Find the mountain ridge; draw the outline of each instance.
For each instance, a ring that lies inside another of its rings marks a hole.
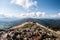
[[[24,23],[23,23],[20,25],[10,28],[9,30],[15,30],[21,28],[25,28],[25,25],[32,25],[33,23],[33,25],[41,27],[42,29],[46,29],[45,30],[55,34],[56,35],[58,36],[56,37],[60,36],[60,32],[59,34],[55,31],[51,29],[49,29],[49,28],[42,25],[36,22],[26,22]],[[27,28],[27,27],[26,26],[26,28]]]

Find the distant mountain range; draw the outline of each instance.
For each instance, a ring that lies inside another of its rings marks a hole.
[[[48,27],[54,29],[55,30],[59,29],[57,30],[60,30],[60,19],[43,19],[31,18],[22,18],[24,19],[20,19],[12,21],[0,21],[0,29],[10,28],[21,24],[25,22],[37,22],[47,27],[48,25]]]

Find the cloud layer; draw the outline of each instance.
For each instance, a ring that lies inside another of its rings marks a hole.
[[[30,7],[35,6],[37,5],[37,1],[27,0],[11,0],[11,3],[13,3],[17,5],[21,6],[25,9],[29,9]]]
[[[11,4],[15,4],[24,8],[25,9],[27,9],[27,13],[22,13],[24,12],[20,13],[14,13],[16,12],[12,13],[3,13],[5,12],[1,13],[0,14],[0,18],[59,18],[60,17],[60,13],[55,14],[51,15],[53,14],[47,14],[44,12],[37,11],[35,12],[31,11],[33,12],[28,12],[30,7],[32,8],[33,6],[37,6],[37,1],[33,0],[35,1],[31,0],[11,0],[10,2]],[[5,11],[4,8],[3,10]],[[39,10],[38,8],[37,10]]]
[[[0,18],[59,18],[60,17],[60,13],[59,13],[52,15],[49,14],[48,16],[45,12],[41,12],[37,11],[39,12],[35,12],[25,13],[15,13],[17,14],[13,13],[2,13],[0,14]]]

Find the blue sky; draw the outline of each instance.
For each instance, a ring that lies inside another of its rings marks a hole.
[[[22,18],[26,17],[27,19],[27,17],[38,18],[58,18],[56,17],[60,18],[60,0],[0,0],[0,18],[16,18],[14,17],[18,18]]]
[[[39,7],[41,10],[39,11],[43,11],[49,13],[55,13],[60,12],[60,0],[38,0],[39,2],[38,3]]]

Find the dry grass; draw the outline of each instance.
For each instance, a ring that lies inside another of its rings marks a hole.
[[[38,23],[36,23],[36,25],[42,27],[42,29],[45,29],[50,32],[54,34],[55,36],[60,37],[60,31],[55,31],[44,26]],[[20,25],[10,28],[11,29],[15,29],[24,28],[32,25],[33,24],[35,23],[31,22],[26,22],[24,23],[23,23]]]

